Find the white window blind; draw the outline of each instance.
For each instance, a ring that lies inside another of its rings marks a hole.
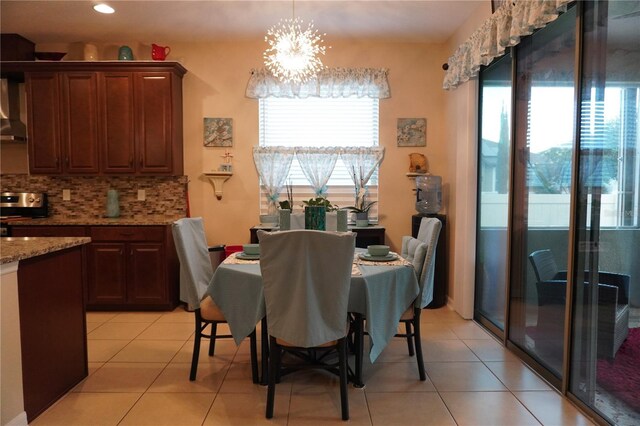
[[[285,146],[290,147],[303,146],[318,147],[377,146],[379,141],[379,99],[353,97],[345,98],[279,98],[271,97],[259,99],[259,145],[264,146]],[[338,160],[332,175],[328,182],[327,198],[332,203],[341,207],[352,206],[355,202],[355,193],[353,181],[341,159]],[[296,159],[294,158],[287,181],[293,185],[294,204],[297,211],[301,202],[315,196]],[[378,172],[376,171],[368,183],[368,201],[378,201]],[[266,198],[261,190],[260,208],[261,214],[265,214],[267,209]],[[370,220],[377,221],[377,204],[370,211]],[[284,190],[280,196],[280,201],[288,199]]]

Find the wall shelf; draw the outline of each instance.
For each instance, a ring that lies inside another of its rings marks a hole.
[[[218,200],[222,200],[223,190],[223,185],[233,174],[232,172],[216,171],[206,172],[203,174],[209,179],[213,186],[215,195]]]

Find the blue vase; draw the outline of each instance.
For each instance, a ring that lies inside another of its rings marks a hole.
[[[111,189],[107,192],[106,216],[112,218],[116,218],[120,216],[119,203],[119,195],[117,190]]]
[[[326,230],[326,208],[321,206],[306,206],[305,209],[305,229],[318,230],[322,231]]]

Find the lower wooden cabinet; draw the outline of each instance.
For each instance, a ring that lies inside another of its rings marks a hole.
[[[172,310],[179,302],[179,265],[174,245],[170,226],[16,226],[11,229],[13,236],[89,236],[92,240],[86,251],[86,264],[87,278],[86,301],[88,310]]]

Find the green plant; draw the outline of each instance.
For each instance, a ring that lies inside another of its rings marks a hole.
[[[286,185],[287,195],[287,200],[286,200],[279,202],[280,209],[288,209],[292,211],[293,211],[293,197],[292,184],[290,183]]]
[[[312,198],[306,201],[303,201],[303,207],[310,206],[312,206],[325,207],[327,212],[330,212],[338,209],[339,207],[336,205],[332,205],[329,200],[323,197],[315,197],[317,198]]]
[[[373,201],[368,203],[363,203],[360,207],[354,206],[345,207],[345,209],[350,210],[356,213],[364,213],[369,211],[373,205],[377,203],[377,201]]]

